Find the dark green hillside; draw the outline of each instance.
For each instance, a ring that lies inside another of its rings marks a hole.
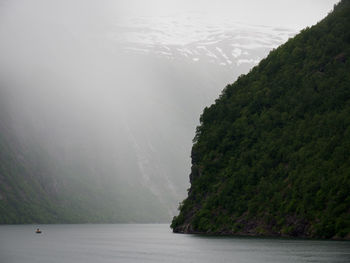
[[[246,75],[239,77],[236,82],[226,87],[215,104],[205,109],[200,119],[201,124],[197,129],[192,150],[192,171],[190,176],[191,186],[188,197],[180,206],[180,214],[172,221],[173,232],[285,236],[324,238],[350,238],[350,0],[342,0],[327,17],[316,25],[306,29],[289,41],[272,52]]]

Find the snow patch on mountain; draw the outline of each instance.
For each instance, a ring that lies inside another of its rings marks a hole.
[[[117,34],[108,34],[127,52],[134,52],[146,54],[151,54],[170,59],[183,59],[194,62],[202,62],[214,63],[231,67],[236,67],[243,64],[248,64],[255,65],[272,49],[285,42],[287,39],[296,34],[296,32],[287,28],[280,28],[242,24],[228,19],[203,17],[199,15],[182,15],[171,17],[153,17],[131,18],[115,25],[119,29]]]

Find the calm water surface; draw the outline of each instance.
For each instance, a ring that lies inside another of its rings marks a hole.
[[[173,234],[169,228],[169,225],[161,224],[136,225],[132,224],[111,224],[91,225],[40,225],[43,234],[34,234],[36,226],[28,225],[0,226],[0,263],[31,263],[82,262],[86,263],[133,262],[221,262],[246,263],[257,262],[261,263],[282,262],[300,263],[305,262],[325,262],[329,263],[336,262],[350,263],[350,242],[332,241],[322,241],[252,238],[207,237],[192,235]]]

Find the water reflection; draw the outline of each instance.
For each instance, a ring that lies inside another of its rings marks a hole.
[[[0,226],[0,263],[13,262],[19,263],[62,262],[162,262],[233,262],[246,263],[259,262],[285,262],[289,263],[316,262],[339,263],[350,262],[350,242],[314,240],[281,239],[241,237],[227,237],[173,234],[167,224],[149,224],[145,225],[125,224],[114,224],[110,225],[43,225],[39,227],[44,231],[40,236],[34,233],[37,226],[24,225],[14,226]]]

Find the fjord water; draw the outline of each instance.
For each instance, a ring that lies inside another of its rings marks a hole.
[[[247,263],[256,262],[262,263],[267,262],[286,262],[290,263],[317,262],[337,263],[350,262],[350,242],[338,241],[303,240],[262,238],[218,237],[191,235],[173,234],[167,224],[98,224],[94,225],[87,224],[83,225],[41,225],[42,234],[35,234],[36,225],[0,225],[0,263],[31,263],[82,262],[86,263],[95,262],[103,263],[108,262],[233,262]]]

